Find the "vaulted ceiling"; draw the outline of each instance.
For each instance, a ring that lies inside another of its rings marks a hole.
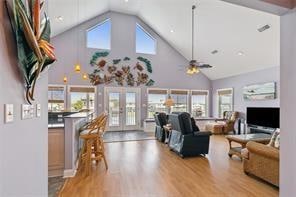
[[[52,25],[53,35],[57,35],[71,28],[76,25],[103,13],[109,11],[113,11],[136,15],[151,27],[185,57],[191,60],[191,5],[197,4],[196,15],[196,20],[195,59],[211,64],[214,68],[202,71],[212,80],[236,75],[275,66],[279,66],[280,46],[280,20],[279,16],[236,5],[219,0],[113,0],[49,0],[49,15],[52,20]],[[257,29],[267,24],[272,28],[260,33]],[[219,52],[215,54],[210,53],[215,50]]]

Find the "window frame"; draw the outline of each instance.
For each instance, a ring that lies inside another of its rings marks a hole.
[[[136,54],[149,55],[156,55],[157,53],[157,44],[158,44],[157,40],[154,36],[153,37],[151,33],[149,33],[149,31],[144,28],[143,25],[139,24],[141,23],[136,22],[135,31],[135,39],[134,37],[135,43],[135,52]],[[150,53],[138,52],[137,49],[137,26],[141,28],[140,29],[150,37],[154,42],[155,43],[154,48],[154,53]]]
[[[149,109],[148,111],[149,103],[149,90],[157,90],[166,91],[166,100],[168,97],[169,93],[169,89],[163,88],[147,88],[147,93],[146,91],[147,96],[146,99],[147,97],[146,105],[147,103],[146,110],[147,108],[146,112],[147,110],[146,116],[147,114],[147,119],[153,119],[153,117],[149,117]],[[168,109],[166,108],[165,112],[168,113]]]
[[[111,51],[112,47],[112,22],[111,18],[108,18],[100,22],[93,26],[92,26],[85,30],[86,33],[85,34],[86,43],[85,46],[87,49],[91,49],[102,50]],[[109,49],[105,49],[100,47],[93,48],[95,47],[89,47],[88,44],[88,32],[102,25],[107,22],[110,21],[110,26],[111,24],[110,31],[110,47]]]
[[[186,112],[189,112],[190,114],[191,110],[191,106],[190,108],[191,104],[191,100],[189,100],[190,96],[190,90],[188,89],[169,89],[169,96],[172,96],[172,91],[185,91],[187,92],[186,96],[187,94],[186,105],[187,103]],[[174,112],[173,107],[175,106],[173,106],[171,110],[171,112]]]
[[[191,90],[190,93],[190,112],[192,116],[193,114],[193,104],[192,100],[193,92],[206,92],[207,96],[206,101],[206,110],[205,114],[206,112],[205,116],[197,117],[193,117],[196,118],[205,118],[209,117],[209,105],[210,101],[209,94],[209,90]]]
[[[223,89],[218,89],[216,90],[217,100],[216,98],[217,102],[217,108],[218,106],[217,113],[219,114],[217,114],[219,118],[223,118],[223,114],[220,114],[221,110],[220,112],[221,108],[220,110],[220,99],[219,92],[224,91],[231,91],[231,106],[230,104],[231,110],[230,108],[231,112],[234,108],[234,88],[221,88]]]
[[[52,84],[48,84],[48,89],[51,87],[62,87],[64,92],[64,111],[67,110],[67,86],[66,85]],[[50,103],[48,99],[48,97],[47,95],[48,105]],[[46,91],[49,92],[49,91],[50,90]],[[53,111],[48,111],[51,112]]]
[[[67,102],[68,100],[67,109],[69,109],[71,112],[71,88],[93,88],[94,90],[94,112],[96,112],[97,106],[97,90],[96,86],[80,85],[68,85],[67,90]],[[88,107],[89,109],[89,106]]]

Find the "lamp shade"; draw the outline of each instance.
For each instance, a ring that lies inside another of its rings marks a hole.
[[[166,98],[166,102],[165,100],[164,104],[167,108],[168,107],[172,107],[174,104],[174,100],[169,96],[167,100]]]
[[[80,73],[81,69],[81,68],[80,64],[76,64],[75,67],[75,71],[76,73]]]

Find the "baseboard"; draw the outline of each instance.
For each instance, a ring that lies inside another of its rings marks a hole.
[[[76,174],[77,170],[75,169],[66,169],[68,170],[64,170],[63,177],[66,178],[74,177]]]
[[[75,177],[75,176],[77,172],[79,162],[77,158],[77,160],[75,166],[75,168],[73,169],[65,169],[63,175],[64,179],[65,178]]]

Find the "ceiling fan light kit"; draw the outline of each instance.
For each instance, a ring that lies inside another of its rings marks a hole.
[[[190,75],[197,74],[200,72],[200,69],[207,68],[211,68],[213,67],[208,64],[205,64],[194,59],[194,40],[195,42],[194,35],[194,23],[195,11],[196,7],[194,4],[192,7],[192,59],[187,67],[187,69],[186,73]]]

